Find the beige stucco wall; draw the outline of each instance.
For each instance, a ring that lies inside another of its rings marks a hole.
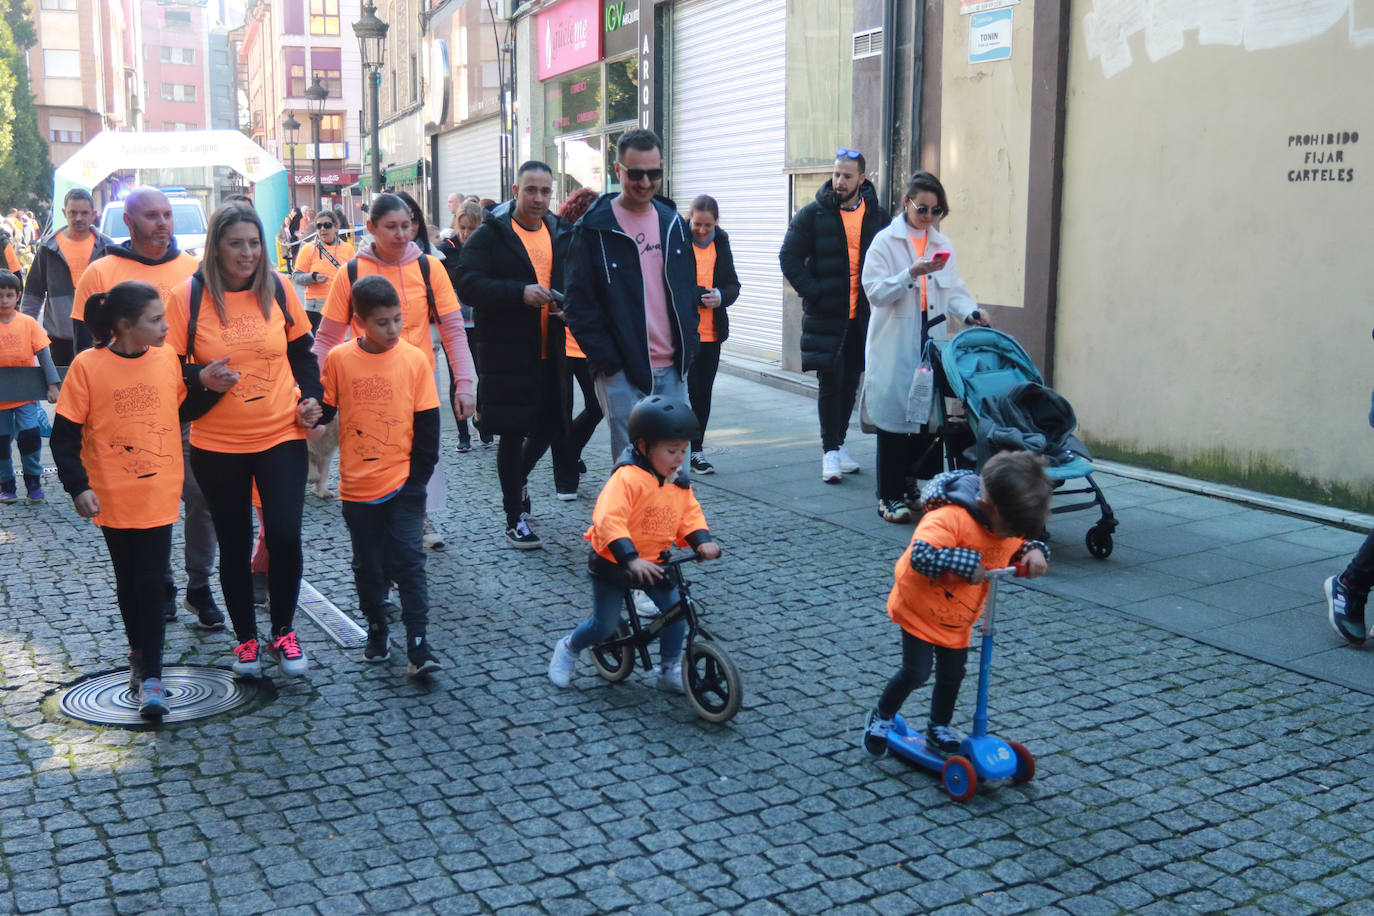
[[[958,254],[960,272],[973,295],[982,303],[1018,307],[1023,305],[1028,160],[1029,154],[1033,0],[1025,0],[1012,8],[1013,34],[1011,59],[974,65],[969,64],[970,16],[959,15],[959,0],[946,0],[943,20],[940,178],[949,198],[952,214],[940,227],[950,236]]]
[[[1118,46],[1091,60],[1089,3],[1074,3],[1070,58],[1056,354],[1056,387],[1072,401],[1087,437],[1138,452],[1154,452],[1228,473],[1293,473],[1325,486],[1344,485],[1361,497],[1374,493],[1373,433],[1366,422],[1374,376],[1374,232],[1374,93],[1367,92],[1374,70],[1374,43],[1360,48],[1345,19],[1313,37],[1294,37],[1266,50],[1198,43],[1196,31],[1172,37],[1139,31],[1129,37],[1129,59]],[[1291,147],[1292,134],[1359,131],[1359,143]],[[1353,181],[1293,182],[1288,172],[1303,168],[1354,169]],[[1304,164],[1305,153],[1341,151],[1343,163]]]

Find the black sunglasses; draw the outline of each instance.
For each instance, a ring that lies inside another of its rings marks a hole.
[[[854,149],[840,148],[836,150],[836,158],[846,158],[854,160],[860,159],[862,155],[861,151]]]
[[[324,222],[320,223],[315,223],[317,229],[324,229],[331,228],[335,225],[331,222]]]
[[[943,208],[939,206],[931,207],[921,204],[910,204],[914,209],[916,214],[920,216],[932,215],[938,218],[948,212]]]
[[[618,163],[628,180],[632,182],[638,182],[643,180],[647,177],[651,182],[656,182],[662,179],[664,172],[662,168],[647,169],[633,168],[626,166],[622,163]]]

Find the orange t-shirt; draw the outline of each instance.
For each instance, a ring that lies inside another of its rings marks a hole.
[[[158,265],[146,265],[136,260],[109,253],[89,264],[75,290],[71,319],[84,321],[84,305],[89,296],[99,292],[107,292],[118,283],[128,280],[135,280],[150,284],[156,288],[165,306],[169,303],[172,291],[190,277],[200,265],[195,257],[183,252],[176,258]]]
[[[286,354],[288,343],[310,333],[311,325],[292,285],[285,285],[286,305],[293,322],[288,329],[281,308],[269,301],[269,318],[265,321],[256,297],[248,291],[226,293],[225,307],[228,323],[222,325],[207,291],[201,292],[193,360],[201,365],[229,355],[229,366],[240,374],[239,380],[208,413],[191,423],[190,443],[200,449],[225,453],[250,453],[264,451],[286,441],[304,439],[304,429],[296,422],[297,388]],[[174,289],[165,314],[169,328],[165,342],[178,354],[185,354],[189,312],[187,304],[191,280]]]
[[[987,582],[975,586],[954,573],[946,573],[933,580],[911,568],[910,557],[915,540],[923,541],[937,548],[967,548],[980,552],[984,566],[990,569],[1005,567],[1025,542],[1021,539],[1000,537],[982,525],[963,507],[946,505],[925,513],[918,524],[911,543],[895,565],[895,581],[886,605],[891,619],[913,636],[939,646],[959,649],[969,645],[972,628],[982,611],[988,589]]]
[[[333,245],[322,246],[338,263],[337,267],[326,257],[320,253],[320,246],[314,243],[302,247],[295,262],[295,270],[301,272],[311,272],[326,275],[327,279],[320,283],[308,285],[305,290],[305,299],[323,299],[327,297],[333,276],[357,253],[349,242],[338,241]]]
[[[670,480],[661,485],[654,474],[634,464],[618,467],[600,492],[594,508],[592,524],[584,535],[598,554],[609,561],[616,562],[608,546],[619,538],[630,538],[641,557],[655,562],[662,551],[674,545],[685,546],[687,534],[708,529],[701,508],[691,489],[679,487]]]
[[[12,239],[10,243],[6,246],[5,250],[7,269],[17,276],[21,272],[22,266],[17,255],[16,247]]]
[[[696,259],[696,284],[707,289],[714,289],[714,275],[717,256],[715,241],[703,248],[694,247]],[[698,305],[699,313],[699,331],[701,342],[713,342],[717,339],[714,326],[714,310]]]
[[[67,237],[65,231],[61,231],[56,234],[56,242],[69,268],[71,278],[74,290],[78,286],[90,262],[95,240],[94,234],[89,234],[84,242],[73,241]]]
[[[8,324],[0,324],[0,367],[31,367],[37,365],[35,355],[50,344],[50,339],[35,319],[16,311]],[[0,410],[10,409],[32,402],[28,401],[0,401]]]
[[[539,228],[533,231],[527,230],[512,217],[511,225],[517,237],[521,242],[534,268],[537,282],[547,289],[551,289],[553,260],[552,240],[546,225],[541,221]],[[547,358],[547,342],[548,306],[540,309],[541,358]]]
[[[918,258],[924,258],[928,243],[929,237],[927,233],[920,236],[910,235],[908,237]],[[927,311],[927,290],[926,283],[927,275],[923,274],[920,278],[921,300],[921,310],[923,314]]]
[[[373,259],[359,257],[357,261],[357,278],[373,274],[380,274],[388,279],[396,289],[401,300],[403,316],[403,338],[427,355],[432,372],[436,363],[430,332],[430,321],[423,277],[416,260],[402,265],[380,264]],[[354,337],[362,336],[361,325],[351,321],[351,293],[345,261],[332,282],[321,315],[333,321],[350,326]],[[461,321],[460,305],[442,263],[430,255],[422,255],[429,260],[430,279],[435,298],[436,311],[440,319],[447,320],[449,315],[455,315],[454,320]]]
[[[62,386],[55,412],[83,427],[81,460],[101,506],[94,524],[116,528],[147,529],[171,524],[177,521],[184,474],[178,408],[186,394],[179,361],[171,346],[152,347],[137,357],[125,357],[104,347],[86,350],[75,356]]]
[[[409,477],[415,413],[440,406],[430,366],[422,351],[403,340],[383,354],[368,353],[357,338],[332,349],[326,358],[322,375],[325,402],[339,408],[340,499],[358,502],[374,501],[397,490]]]
[[[862,225],[866,204],[861,197],[859,206],[852,211],[840,210],[846,236],[848,249],[850,292],[849,318],[855,318],[857,310],[857,302],[860,285],[860,267],[862,236]]]

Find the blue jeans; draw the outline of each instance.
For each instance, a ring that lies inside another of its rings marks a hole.
[[[0,480],[10,481],[14,479],[10,448],[11,438],[17,443],[24,476],[37,477],[42,475],[41,438],[39,431],[39,408],[36,402],[29,402],[16,407],[0,410]]]
[[[673,366],[652,369],[653,389],[650,393],[641,391],[628,381],[623,371],[611,376],[597,374],[593,380],[598,403],[609,425],[613,463],[617,461],[625,448],[629,446],[628,425],[629,414],[635,403],[651,394],[656,394],[688,401],[687,385]]]
[[[422,534],[425,511],[425,490],[407,485],[388,501],[377,504],[341,500],[342,513],[350,533],[353,551],[352,567],[361,610],[368,623],[386,625],[384,606],[389,581],[396,582],[402,609],[402,619],[408,638],[427,635],[428,597]]]
[[[593,576],[593,616],[575,629],[569,640],[569,647],[574,653],[578,653],[611,637],[615,632],[624,608],[625,587]],[[660,635],[660,659],[664,668],[676,662],[681,656],[686,633],[686,620],[681,619],[663,630]],[[660,610],[666,612],[677,604],[680,599],[676,588],[665,580],[642,588]]]

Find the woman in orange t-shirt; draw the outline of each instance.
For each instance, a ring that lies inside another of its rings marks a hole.
[[[688,390],[690,402],[700,427],[697,439],[691,443],[690,469],[697,474],[710,474],[715,470],[703,454],[704,438],[710,413],[713,385],[719,366],[721,346],[728,336],[728,317],[725,309],[737,300],[741,290],[728,237],[718,226],[719,214],[718,204],[712,197],[702,194],[693,200],[689,219],[696,256],[699,318],[700,350],[688,373]]]
[[[240,380],[223,399],[190,427],[190,461],[214,521],[220,553],[220,583],[236,637],[234,672],[245,677],[261,676],[260,648],[255,621],[250,563],[253,538],[250,493],[255,483],[262,499],[264,537],[271,560],[268,576],[272,628],[267,647],[287,675],[302,676],[309,666],[292,627],[302,570],[301,524],[307,468],[306,429],[318,423],[322,390],[309,322],[293,288],[271,271],[265,254],[267,243],[260,221],[253,209],[231,202],[211,215],[204,257],[197,275],[174,290],[168,304],[169,342],[188,364],[228,357]]]
[[[130,689],[138,698],[142,717],[156,722],[168,711],[161,675],[165,596],[163,576],[170,559],[171,527],[178,517],[183,473],[179,424],[204,412],[234,380],[223,359],[204,367],[190,399],[174,351],[161,345],[168,329],[159,292],[146,283],[126,281],[88,299],[84,318],[97,346],[75,356],[59,396],[50,444],[61,483],[73,499],[78,514],[102,527],[114,570],[117,599],[130,649]]]

